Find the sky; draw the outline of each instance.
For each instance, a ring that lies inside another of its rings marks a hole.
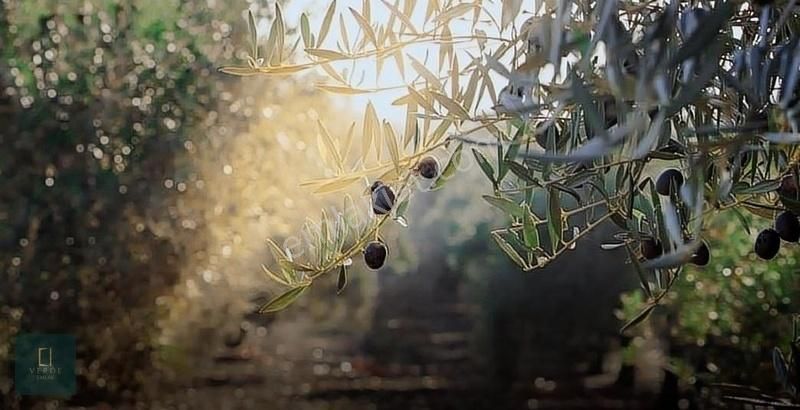
[[[407,93],[404,88],[400,89],[360,95],[335,96],[337,103],[351,108],[356,112],[363,112],[368,102],[373,102],[380,118],[387,118],[398,128],[405,119],[405,109],[401,106],[392,106],[391,102]],[[405,82],[392,58],[386,59],[380,75],[376,80],[376,65],[375,58],[360,59],[356,64],[353,79],[359,79],[364,71],[364,82],[359,85],[352,84],[359,88],[386,87],[403,85],[413,80],[415,74],[406,59],[406,77]],[[318,32],[330,1],[326,0],[291,0],[282,8],[287,27],[299,26],[300,17],[303,12],[308,14],[312,32]],[[339,28],[338,13],[343,12],[351,44],[360,33],[358,26],[348,9],[351,7],[360,12],[362,8],[362,0],[338,0],[337,5],[337,14],[322,48],[336,49],[336,43],[343,41]],[[428,52],[428,62],[424,64],[430,68],[438,67],[438,45],[426,45],[407,47],[404,53],[424,62]],[[460,68],[465,67],[471,59],[467,53],[477,56],[480,52],[475,42],[454,45]],[[450,22],[450,29],[454,37],[471,35],[471,12]],[[372,0],[371,5],[371,23],[386,22],[392,14],[380,0]],[[432,28],[432,22],[423,25],[427,1],[418,1],[411,20],[419,30]],[[499,33],[495,26],[488,21],[480,21],[476,28],[485,31],[488,37],[511,37],[511,27],[507,28],[504,33]],[[534,5],[534,1],[525,1],[515,23],[518,28],[529,15]],[[482,6],[499,20],[501,12],[501,1],[487,1]],[[257,23],[262,36],[269,32],[270,21],[263,19]],[[349,61],[334,64],[335,69],[340,70],[346,67],[352,71],[354,65]],[[505,80],[497,74],[494,83],[496,90],[500,90],[505,84]],[[492,102],[483,97],[479,110],[489,110]],[[490,41],[487,45],[490,49],[496,47],[498,43]],[[461,84],[465,84],[469,80],[462,77]],[[324,75],[324,70],[317,69],[318,73]],[[274,3],[270,1],[270,7],[274,7]]]

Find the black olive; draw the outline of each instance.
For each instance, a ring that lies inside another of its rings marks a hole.
[[[368,267],[373,270],[380,269],[384,264],[388,253],[386,246],[382,242],[378,241],[373,241],[368,243],[363,253],[365,262]]]
[[[395,199],[395,195],[391,188],[380,181],[376,181],[371,187],[371,195],[373,212],[377,215],[383,215],[390,212],[394,205]]]
[[[773,229],[769,228],[760,232],[756,240],[754,247],[755,252],[760,258],[768,260],[774,258],[780,250],[780,235]]]
[[[684,180],[683,176],[679,170],[672,168],[663,171],[659,176],[656,182],[656,190],[660,195],[669,196],[672,190],[676,190],[683,184]]]
[[[778,193],[782,196],[788,197],[794,199],[798,197],[798,187],[797,182],[794,175],[786,175],[781,181],[781,183],[778,189]]]
[[[772,0],[754,0],[753,3],[760,7],[767,6],[771,5],[774,1]]]
[[[424,178],[428,179],[432,179],[438,176],[439,170],[439,162],[435,157],[429,156],[422,159],[418,165],[417,169],[420,175]]]
[[[800,222],[795,214],[790,211],[786,211],[777,216],[775,223],[775,229],[781,238],[782,239],[788,242],[798,242],[800,239]]]
[[[550,137],[550,133],[553,133],[556,148],[561,147],[566,140],[561,138],[559,127],[555,121],[543,130],[535,135],[535,138],[537,142],[542,148],[547,149],[548,147],[548,141]],[[541,122],[536,124],[534,129],[537,130],[545,123]]]
[[[710,252],[708,247],[706,243],[702,242],[693,255],[690,260],[691,263],[699,266],[703,266],[707,265],[710,259]]]
[[[644,258],[649,260],[654,259],[662,255],[663,249],[660,241],[654,238],[647,238],[642,241],[640,245],[642,255]]]

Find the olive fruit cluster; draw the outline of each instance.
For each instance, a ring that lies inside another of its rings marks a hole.
[[[395,204],[396,196],[392,188],[382,182],[378,180],[371,185],[370,189],[372,208],[375,215],[385,215],[392,211]],[[383,266],[388,255],[387,247],[383,242],[376,240],[368,243],[363,251],[364,262],[371,270],[378,270]],[[418,163],[415,171],[422,177],[426,179],[431,179],[436,178],[439,174],[439,162],[435,157],[427,156]]]
[[[796,243],[800,238],[800,222],[795,214],[790,211],[784,211],[776,218],[774,228],[768,228],[761,231],[757,237],[754,246],[755,253],[762,259],[769,260],[773,258],[778,254],[781,244],[781,239],[788,242],[792,242]]]
[[[372,208],[373,212],[377,215],[386,215],[391,211],[395,204],[396,196],[393,189],[379,180],[373,183],[370,188]],[[370,269],[375,270],[380,269],[384,264],[388,253],[387,248],[383,242],[377,240],[368,243],[363,251],[363,255],[365,263]]]
[[[645,238],[640,243],[640,250],[643,257],[648,260],[655,259],[663,254],[663,247],[660,241],[654,238]],[[691,263],[700,266],[706,266],[710,260],[710,251],[707,243],[703,241],[693,255],[689,261]]]
[[[669,197],[680,189],[684,182],[684,176],[678,169],[670,168],[663,171],[658,177],[655,184],[655,189],[658,194]],[[653,238],[648,238],[642,241],[641,246],[642,256],[646,259],[654,259],[662,255],[663,251],[661,242]],[[710,260],[710,251],[707,243],[702,241],[689,261],[691,263],[700,266],[704,266],[708,264]]]
[[[382,182],[378,180],[371,185],[370,189],[372,208],[375,215],[385,215],[392,211],[395,204],[396,196],[392,188]],[[384,265],[388,253],[385,244],[380,241],[373,241],[368,243],[363,252],[364,259],[367,266],[371,269],[376,270],[380,268]],[[419,161],[415,170],[420,176],[426,179],[431,179],[436,178],[439,174],[439,162],[434,156],[428,156]]]

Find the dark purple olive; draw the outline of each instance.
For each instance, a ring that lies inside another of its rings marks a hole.
[[[553,122],[540,132],[535,135],[535,138],[537,142],[542,148],[547,149],[548,147],[548,140],[550,136],[550,133],[553,133],[555,138],[554,139],[556,147],[561,147],[566,140],[562,137],[557,123]],[[539,130],[544,124],[544,122],[541,122],[535,125],[535,130]]]
[[[800,221],[798,221],[797,215],[790,211],[784,211],[775,219],[775,229],[781,238],[782,239],[788,242],[798,242],[800,239]]]
[[[662,255],[663,249],[660,241],[654,238],[647,238],[642,240],[640,245],[641,253],[644,258],[649,260],[654,259]]]
[[[391,188],[380,181],[375,181],[371,187],[371,195],[373,212],[377,215],[383,215],[389,213],[393,207],[395,202],[395,195]]]
[[[693,255],[690,260],[690,263],[700,266],[706,266],[710,259],[710,252],[708,247],[706,243],[702,242]]]
[[[778,193],[782,196],[788,197],[794,199],[798,198],[798,185],[794,175],[786,175],[781,181],[781,183],[778,189]]]
[[[769,228],[760,232],[754,245],[754,251],[761,259],[770,260],[776,256],[780,249],[780,235],[773,229]]]
[[[672,168],[663,171],[659,176],[656,182],[656,190],[660,195],[669,196],[672,190],[677,190],[683,184],[684,180],[683,176],[679,170]]]
[[[368,243],[363,253],[365,263],[371,270],[378,270],[384,265],[388,252],[386,246],[381,241],[373,241]]]
[[[420,175],[424,178],[428,179],[432,179],[438,176],[439,172],[439,162],[435,157],[429,156],[422,159],[418,165],[417,169]]]

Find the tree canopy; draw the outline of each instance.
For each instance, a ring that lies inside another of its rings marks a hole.
[[[492,193],[482,199],[508,216],[506,225],[493,230],[489,236],[524,271],[534,270],[571,251],[586,234],[607,221],[620,229],[601,248],[625,253],[639,275],[645,304],[625,327],[641,323],[664,298],[688,262],[703,266],[715,257],[704,239],[707,218],[722,211],[734,213],[747,231],[756,222],[764,229],[754,244],[754,251],[766,260],[775,256],[783,241],[792,242],[799,212],[796,145],[800,140],[796,112],[799,53],[794,3],[717,1],[700,4],[678,1],[545,1],[525,10],[521,1],[504,1],[498,11],[485,2],[428,2],[424,5],[411,0],[393,3],[364,1],[360,9],[341,10],[331,1],[318,29],[312,29],[306,14],[299,19],[299,36],[292,45],[279,4],[265,42],[250,15],[251,49],[245,65],[220,67],[221,72],[236,75],[288,75],[319,68],[326,78],[315,86],[331,93],[366,96],[400,88],[406,92],[392,104],[406,108],[405,122],[399,130],[368,102],[361,123],[353,123],[346,135],[331,135],[324,123],[318,122],[319,147],[329,170],[323,177],[304,183],[315,194],[330,194],[362,183],[372,205],[362,209],[348,193],[340,210],[324,213],[319,221],[305,226],[301,241],[291,245],[270,242],[277,266],[264,269],[268,276],[288,289],[262,307],[262,313],[282,310],[327,272],[338,272],[341,288],[353,259],[381,237],[381,229],[392,221],[405,225],[404,212],[415,191],[440,189],[458,174],[465,148],[485,175]],[[364,74],[340,64],[374,59],[378,77],[387,59],[394,62],[404,82],[371,88],[361,86]],[[790,227],[770,225],[784,211]],[[332,29],[341,31],[335,46],[325,41]],[[410,50],[423,48],[429,58],[419,59]]]

